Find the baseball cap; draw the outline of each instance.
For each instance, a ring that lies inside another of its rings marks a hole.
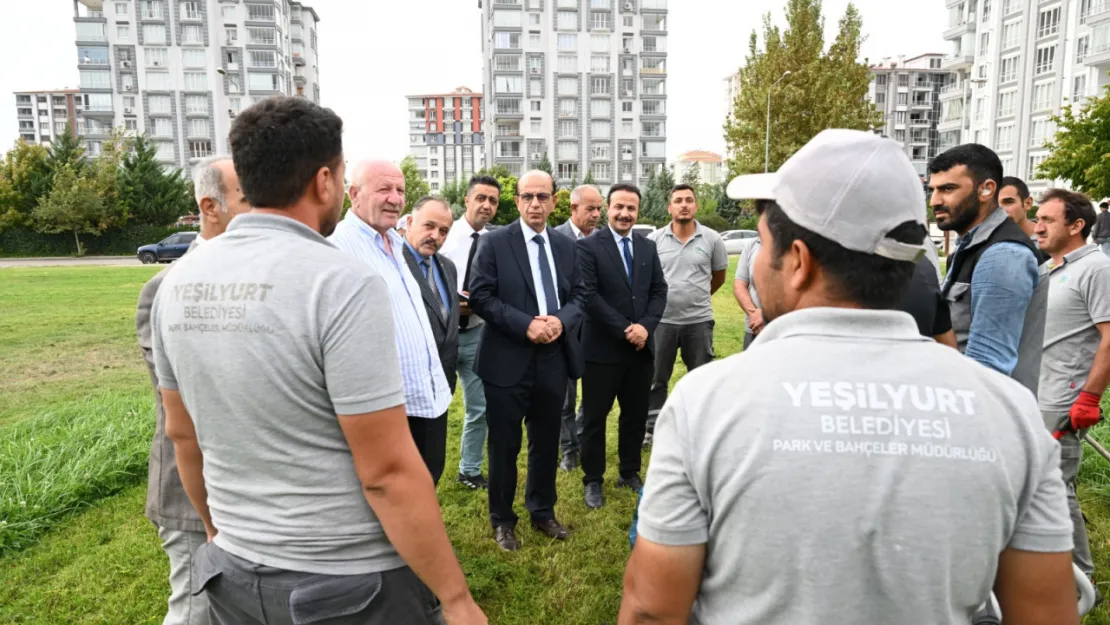
[[[777,173],[740,176],[729,182],[725,193],[732,199],[761,199],[774,200],[791,221],[850,250],[877,255],[893,260],[915,262],[925,253],[925,241],[918,245],[902,243],[886,237],[888,233],[905,222],[915,222],[926,228],[925,196],[920,177],[898,143],[869,132],[839,129],[824,130],[791,157]]]

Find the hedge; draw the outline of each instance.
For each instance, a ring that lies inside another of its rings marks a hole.
[[[81,234],[80,238],[87,255],[134,255],[139,246],[157,242],[178,231],[196,229],[189,227],[161,227],[142,224],[129,224],[120,228],[109,230],[98,236]],[[55,257],[76,255],[73,233],[47,234],[39,233],[26,228],[18,227],[0,231],[0,257]]]

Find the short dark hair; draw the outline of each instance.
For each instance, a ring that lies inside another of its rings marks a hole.
[[[772,267],[780,268],[782,257],[796,239],[803,242],[829,279],[829,286],[835,296],[868,309],[894,309],[898,307],[909,285],[915,269],[915,262],[891,260],[880,256],[849,250],[837,243],[793,223],[776,202],[766,202],[764,210],[764,218],[772,239]],[[886,237],[903,243],[922,244],[927,232],[919,223],[908,221],[894,228]]]
[[[625,183],[619,183],[612,186],[609,191],[607,198],[607,203],[610,203],[614,193],[622,191],[633,193],[637,196],[638,200],[642,200],[642,195],[640,190],[636,185]]]
[[[1110,208],[1110,202],[1105,201],[1100,203],[1100,205],[1099,205],[1101,209],[1105,209]]]
[[[1097,217],[1089,197],[1081,193],[1053,188],[1044,193],[1041,200],[1041,206],[1052,200],[1059,200],[1064,203],[1065,223],[1070,226],[1080,219],[1084,220],[1084,226],[1081,232],[1084,241],[1088,238],[1094,226]]]
[[[970,172],[976,186],[982,185],[988,180],[993,180],[997,183],[996,192],[1002,188],[1001,182],[1004,176],[1003,167],[1001,161],[995,152],[981,144],[964,144],[951,149],[935,157],[928,165],[928,173],[933,174],[947,171],[957,166],[962,165],[966,166]]]
[[[1031,197],[1030,191],[1026,183],[1018,177],[1008,176],[1002,179],[998,186],[1000,192],[1004,187],[1012,186],[1016,188],[1022,203]]]
[[[233,162],[244,196],[252,207],[286,209],[303,197],[308,186],[322,167],[338,168],[343,154],[342,136],[343,122],[334,112],[302,97],[273,96],[253,105],[236,115],[229,134]]]
[[[689,190],[694,196],[696,201],[697,197],[697,193],[695,188],[688,184],[682,183],[674,186],[669,193],[668,200],[673,199],[674,192],[685,190]]]
[[[501,184],[495,177],[486,175],[475,175],[470,178],[468,185],[467,194],[468,196],[476,185],[482,185],[491,186],[497,189],[499,194],[501,193]]]

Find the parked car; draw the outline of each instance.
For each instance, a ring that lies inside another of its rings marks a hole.
[[[178,232],[157,243],[145,245],[138,248],[137,257],[143,264],[168,263],[183,256],[197,236],[199,232]]]
[[[650,235],[657,229],[649,224],[637,224],[632,227],[632,232],[637,232],[643,234],[645,237]]]
[[[759,236],[757,232],[752,230],[731,230],[720,233],[721,237],[724,242],[726,250],[729,255],[738,255],[742,253],[747,246],[754,242]]]

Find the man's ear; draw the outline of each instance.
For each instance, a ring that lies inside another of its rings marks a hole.
[[[200,212],[203,220],[211,224],[215,225],[219,223],[219,216],[220,208],[217,202],[213,199],[209,197],[203,197],[200,202],[199,205]]]

